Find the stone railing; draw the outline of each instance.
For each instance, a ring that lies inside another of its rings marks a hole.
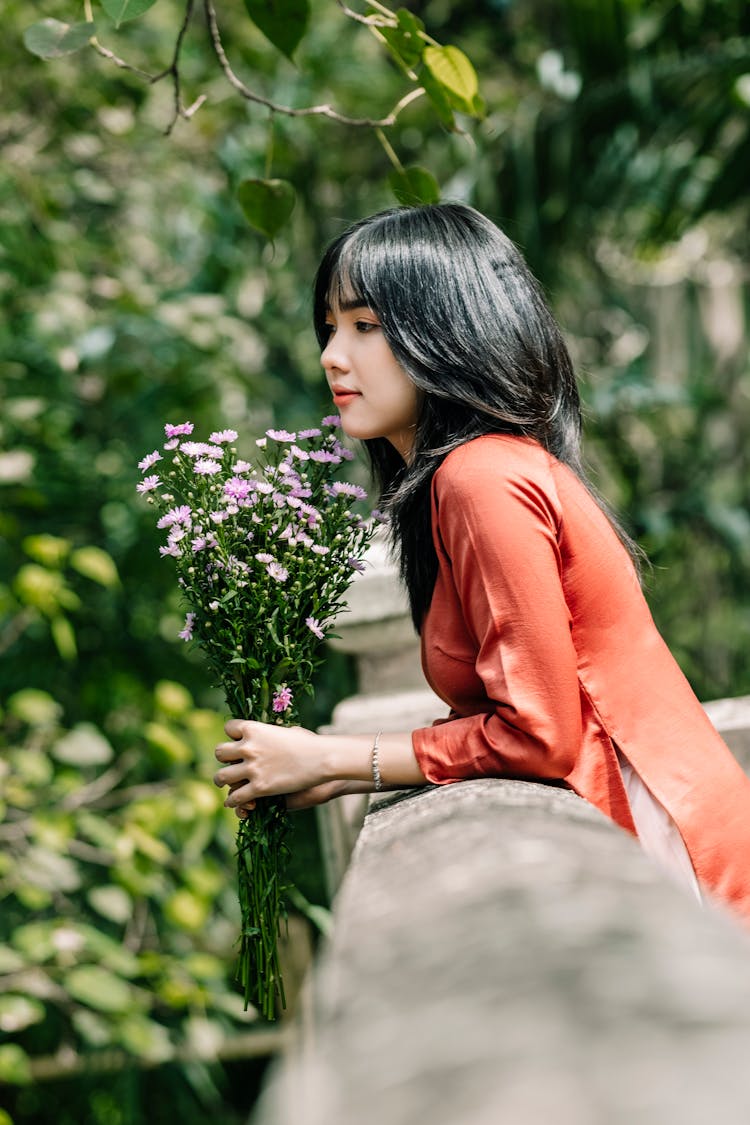
[[[273,1068],[252,1125],[543,1125],[706,1125],[746,1125],[750,1120],[750,1085],[745,1078],[750,1051],[750,936],[717,906],[701,906],[662,877],[634,840],[569,791],[538,784],[488,779],[387,795],[371,801],[366,817],[360,801],[336,802],[323,813],[331,887],[345,874],[334,905],[334,932],[305,986],[291,1045]],[[377,566],[357,584],[340,644],[360,659],[362,694],[339,705],[331,721],[334,730],[410,729],[446,712],[420,680],[418,655],[403,605],[379,546],[373,550]],[[708,704],[709,714],[746,765],[750,762],[750,698]]]

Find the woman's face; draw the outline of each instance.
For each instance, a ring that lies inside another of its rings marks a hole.
[[[329,330],[328,340],[320,358],[344,432],[356,439],[386,438],[407,462],[411,454],[418,412],[418,390],[395,358],[385,338],[377,314],[366,306],[347,302],[329,310],[326,320]]]

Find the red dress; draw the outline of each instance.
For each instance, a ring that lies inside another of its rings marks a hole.
[[[451,708],[451,718],[413,733],[415,755],[428,781],[440,783],[481,776],[562,781],[630,832],[636,833],[617,758],[617,749],[676,823],[702,887],[750,920],[750,781],[713,727],[655,627],[629,557],[603,513],[574,474],[532,439],[490,434],[464,444],[449,455],[434,475],[432,497],[433,535],[440,569],[422,632],[422,661],[428,683]]]

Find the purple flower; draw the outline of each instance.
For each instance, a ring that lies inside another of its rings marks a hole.
[[[147,471],[150,468],[158,461],[162,459],[161,454],[157,449],[144,458],[138,465],[138,468],[143,472]]]
[[[359,500],[365,499],[367,495],[366,491],[360,487],[346,482],[334,482],[328,490],[330,495],[333,497],[344,495]]]
[[[248,472],[252,470],[252,465],[248,462],[243,460],[239,460],[232,466],[232,471],[235,473],[243,473]]]
[[[156,526],[160,529],[178,524],[190,525],[192,516],[192,511],[190,507],[186,505],[182,505],[172,509],[159,519]]]
[[[362,561],[355,559],[350,557],[347,561],[348,565],[355,571],[364,572],[366,571],[366,567]]]
[[[292,702],[293,694],[291,690],[286,684],[282,684],[278,691],[274,692],[272,703],[272,708],[274,712],[281,713],[287,710]]]
[[[300,449],[297,445],[292,445],[291,450],[292,456],[301,461],[305,461],[309,459],[309,453],[305,451]]]
[[[325,635],[320,625],[320,623],[315,617],[309,617],[304,620],[306,625],[317,638],[321,640],[324,639]]]
[[[187,642],[191,640],[193,635],[193,627],[195,620],[195,614],[189,611],[186,615],[185,624],[183,630],[178,633],[179,638]]]
[[[194,428],[193,424],[189,422],[175,425],[171,424],[166,424],[164,428],[165,434],[167,438],[173,438],[182,435],[188,435],[192,433]]]
[[[223,510],[219,511],[214,511],[210,512],[209,516],[213,523],[219,524],[225,521],[228,517],[228,513]]]
[[[180,451],[192,457],[205,456],[210,458],[219,459],[223,456],[223,450],[217,445],[204,442],[184,442],[180,444]]]
[[[340,426],[341,422],[340,416],[336,415],[330,415],[325,417],[321,421],[321,425],[329,426],[335,428]]]
[[[145,478],[136,487],[137,492],[141,493],[145,493],[155,489],[161,482],[159,476],[154,474]]]
[[[192,540],[191,545],[192,551],[196,553],[206,549],[211,549],[218,546],[218,542],[211,532],[204,536],[199,536]]]
[[[209,459],[198,459],[193,466],[193,470],[196,474],[205,475],[212,475],[221,471],[221,465],[216,461]]]
[[[322,436],[322,430],[315,428],[298,431],[298,439],[303,440]]]
[[[282,430],[270,429],[266,431],[266,436],[277,442],[292,442],[296,441],[297,437],[296,433],[292,433],[282,429]]]
[[[309,459],[315,462],[322,463],[340,463],[341,458],[334,453],[327,450],[312,450],[309,455]]]
[[[285,582],[288,577],[288,571],[276,561],[268,563],[266,569],[270,577],[281,583]]]
[[[388,514],[378,509],[373,509],[371,515],[373,520],[380,523],[386,524],[390,522],[390,518]]]
[[[238,437],[237,432],[231,429],[226,429],[222,431],[216,431],[210,434],[209,439],[210,442],[218,444],[229,443],[236,441]]]
[[[250,482],[235,476],[225,483],[224,490],[225,495],[234,499],[246,499],[252,490],[252,486]]]
[[[348,449],[339,442],[337,441],[334,446],[334,453],[343,459],[349,461],[355,460],[353,452]]]

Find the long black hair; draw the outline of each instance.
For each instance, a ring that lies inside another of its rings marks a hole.
[[[319,267],[314,286],[314,324],[321,349],[327,343],[329,309],[354,299],[376,312],[392,353],[420,392],[412,460],[407,465],[384,437],[364,441],[391,523],[391,530],[417,631],[431,600],[438,564],[431,533],[430,486],[437,467],[452,449],[488,432],[530,436],[574,471],[604,510],[637,566],[638,551],[588,481],[581,460],[581,410],[575,374],[565,342],[537,283],[517,248],[491,221],[466,204],[446,203],[386,210],[350,226],[328,248]]]

